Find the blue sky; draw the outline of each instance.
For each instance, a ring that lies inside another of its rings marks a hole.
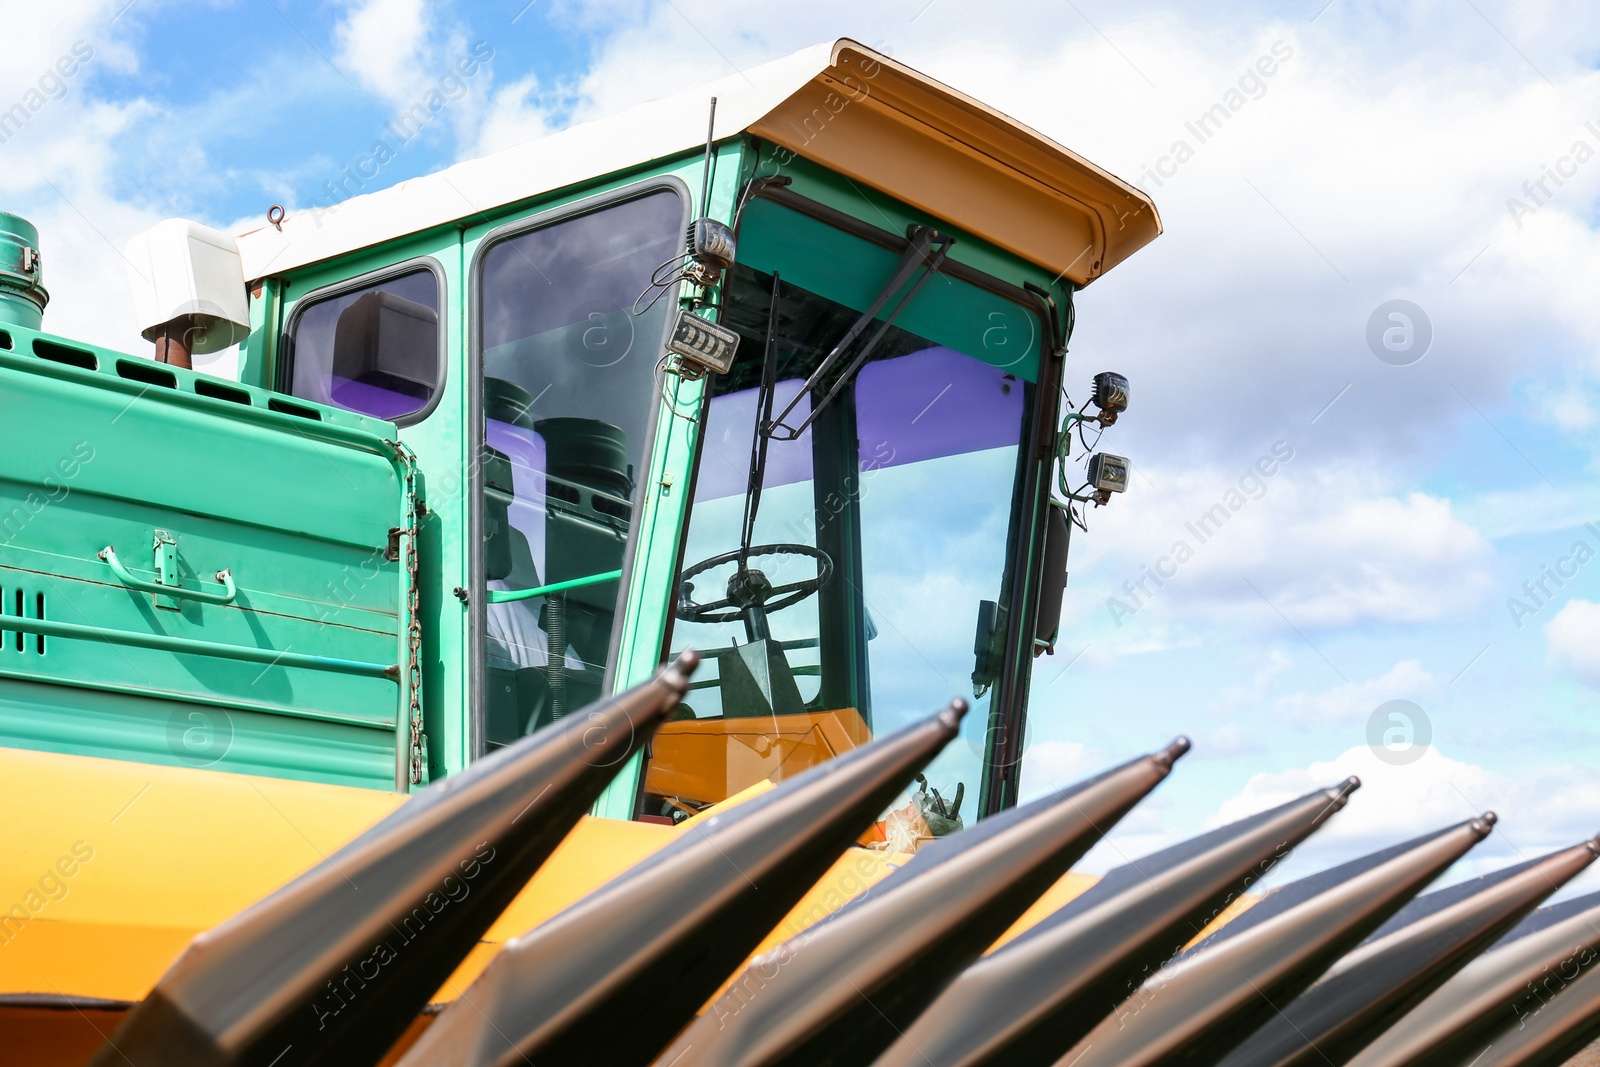
[[[1067,377],[1077,393],[1102,368],[1130,375],[1134,402],[1101,446],[1134,459],[1135,482],[1076,539],[1059,652],[1039,662],[1025,788],[1038,790],[1189,732],[1197,747],[1167,786],[1125,823],[1095,862],[1108,863],[1355,772],[1370,784],[1303,859],[1321,863],[1496,806],[1505,819],[1479,867],[1565,845],[1600,828],[1600,533],[1596,485],[1600,158],[1572,162],[1579,141],[1600,152],[1600,13],[1581,3],[1344,0],[1230,5],[1226,13],[1164,3],[987,4],[981,25],[955,0],[755,6],[723,0],[537,0],[532,5],[391,0],[81,3],[58,11],[24,0],[0,0],[0,22],[17,31],[0,84],[0,109],[25,99],[59,58],[84,41],[95,53],[0,149],[0,205],[33,218],[45,232],[51,329],[137,350],[118,250],[129,235],[166,216],[183,215],[235,230],[261,225],[270,204],[304,209],[431,90],[453,98],[369,183],[384,186],[844,34],[866,41],[1012,114],[1151,191],[1164,215],[1165,236],[1082,294]],[[1109,604],[1280,441],[1294,454],[1136,614],[1116,620]],[[1367,345],[1368,318],[1396,298],[1421,306],[1434,335],[1425,357],[1404,367],[1381,361]],[[1387,700],[1412,700],[1432,723],[1432,744],[1413,764],[1385,764],[1367,744],[1368,719]],[[1506,603],[1586,536],[1597,554],[1518,628]],[[1245,102],[1203,143],[1188,128],[1236,89]],[[468,77],[458,67],[477,47],[494,54]]]

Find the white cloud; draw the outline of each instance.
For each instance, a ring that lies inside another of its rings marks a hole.
[[[1496,540],[1521,534],[1550,532],[1569,529],[1600,520],[1600,510],[1590,485],[1568,485],[1558,488],[1541,481],[1515,490],[1488,492],[1455,500],[1459,518],[1482,531],[1485,537]],[[1584,403],[1582,399],[1566,392],[1575,402]]]
[[[1103,770],[1110,765],[1104,754],[1082,743],[1071,741],[1050,740],[1032,744],[1025,750],[1022,774],[1024,800],[1031,800]]]
[[[333,34],[338,48],[333,61],[342,70],[352,75],[366,88],[386,99],[398,112],[410,105],[424,88],[432,73],[428,63],[433,47],[431,38],[432,24],[428,0],[361,0],[350,7]]]
[[[1130,812],[1075,869],[1095,874],[1338,783],[1355,774],[1363,783],[1343,808],[1272,874],[1269,886],[1289,881],[1494,810],[1499,820],[1491,836],[1441,878],[1442,885],[1579,843],[1600,829],[1600,785],[1587,767],[1554,764],[1501,772],[1448,757],[1430,747],[1414,762],[1400,767],[1381,760],[1366,746],[1356,746],[1333,759],[1251,776],[1243,787],[1217,805],[1196,825],[1187,779],[1200,769],[1181,760],[1171,779]],[[1112,761],[1097,751],[1068,741],[1037,744],[1027,752],[1023,779],[1025,800],[1109,767]]]
[[[1575,599],[1563,607],[1544,629],[1551,659],[1583,681],[1592,685],[1600,685],[1600,604],[1591,601]]]
[[[1300,727],[1329,726],[1345,726],[1364,722],[1379,705],[1394,698],[1423,699],[1438,691],[1438,681],[1415,660],[1405,660],[1380,675],[1366,680],[1347,682],[1334,688],[1315,693],[1297,692],[1280,696],[1273,704],[1274,716],[1281,721]]]
[[[452,130],[458,148],[479,141],[484,101],[492,95],[492,45],[486,40],[469,41],[466,30],[443,16],[451,8],[428,0],[353,0],[334,31],[336,67],[390,106],[396,118],[385,137],[403,145],[419,130],[430,133],[437,128]],[[488,117],[502,128],[507,122],[504,108]]]
[[[470,156],[484,155],[548,135],[561,127],[550,107],[541,102],[541,86],[537,75],[528,75],[493,91],[481,119]]]
[[[111,192],[118,163],[111,142],[149,111],[138,98],[111,103],[96,98],[91,85],[101,74],[138,72],[138,55],[112,20],[120,4],[100,2],[42,8],[14,0],[0,1],[0,25],[7,26],[7,60],[0,72],[0,111],[15,115],[14,104],[28,110],[26,122],[0,130],[6,136],[0,151],[0,207],[23,216],[39,228],[45,285],[52,297],[45,313],[45,329],[136,353],[147,348],[133,328],[132,304],[121,250],[128,237],[162,217],[145,206],[124,201]],[[48,74],[61,74],[63,59],[73,59],[71,74],[36,96]]]
[[[1232,621],[1251,618],[1281,629],[1279,612],[1297,627],[1348,627],[1367,622],[1420,623],[1452,617],[1478,604],[1490,587],[1491,548],[1483,535],[1456,516],[1450,500],[1423,492],[1395,490],[1370,468],[1346,467],[1297,468],[1297,457],[1263,480],[1247,460],[1236,469],[1157,467],[1134,479],[1137,493],[1090,514],[1090,531],[1074,541],[1074,571],[1087,577],[1075,590],[1075,603],[1091,604],[1095,617],[1125,632],[1178,621],[1209,629],[1218,625],[1218,611],[1230,611]]]
[[[1559,764],[1501,772],[1449,758],[1432,747],[1413,763],[1396,766],[1379,759],[1367,746],[1351,748],[1335,759],[1252,777],[1241,791],[1221,804],[1205,823],[1209,830],[1335,784],[1354,773],[1363,783],[1343,809],[1298,850],[1273,881],[1280,883],[1493,810],[1501,818],[1494,833],[1447,877],[1450,881],[1580,842],[1593,835],[1600,822],[1600,784],[1588,768]]]

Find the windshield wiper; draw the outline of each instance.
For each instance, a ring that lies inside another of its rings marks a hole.
[[[870,356],[899,315],[932,274],[938,271],[955,239],[930,227],[913,224],[908,233],[910,241],[894,273],[879,294],[811,374],[796,395],[775,419],[763,419],[759,428],[762,437],[780,440],[796,440],[854,377]],[[903,286],[920,265],[924,270],[821,400],[798,426],[792,427],[785,422],[803,399],[814,393],[826,375],[867,328],[892,296]]]

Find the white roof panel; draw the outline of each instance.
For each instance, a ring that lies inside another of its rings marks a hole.
[[[1017,122],[851,40],[819,45],[746,71],[373,193],[352,197],[328,209],[306,209],[238,237],[246,279],[259,279],[441,225],[488,215],[507,205],[700,147],[705,143],[707,98],[717,96],[716,135],[720,140],[749,131],[877,188],[1080,283],[1092,280],[1161,232],[1155,207],[1142,192]],[[817,123],[827,124],[827,136],[816,136]],[[855,106],[839,107],[842,93]]]

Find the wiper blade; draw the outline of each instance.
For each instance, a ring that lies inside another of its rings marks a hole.
[[[810,375],[795,396],[776,418],[764,422],[760,429],[762,436],[779,440],[796,440],[854,377],[870,356],[900,314],[925,283],[942,265],[955,238],[929,227],[917,225],[909,229],[910,242],[890,279],[868,307]],[[920,265],[923,271],[823,398],[798,426],[791,427],[786,422],[803,398],[813,394],[847,349],[863,334],[892,296],[902,288]]]

